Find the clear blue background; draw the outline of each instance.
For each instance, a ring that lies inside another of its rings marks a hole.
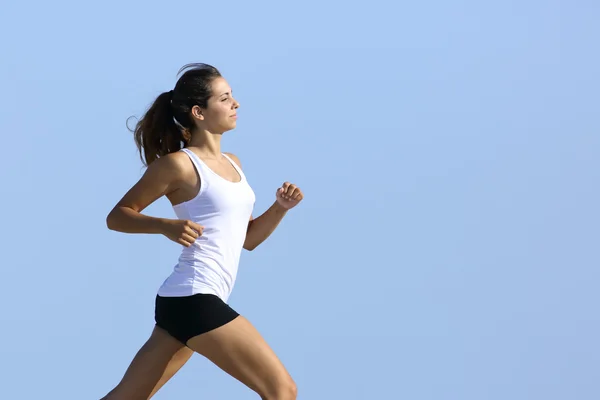
[[[287,179],[301,186],[307,197],[262,247],[243,255],[240,276],[230,303],[256,325],[291,372],[299,387],[299,399],[524,400],[599,399],[600,212],[599,35],[600,6],[594,1],[439,1],[402,2],[374,1],[162,2],[4,2],[1,16],[0,111],[2,206],[1,260],[0,397],[8,399],[99,399],[116,384],[153,327],[153,295],[176,261],[180,247],[161,236],[118,234],[105,228],[105,215],[143,172],[126,119],[141,114],[160,92],[173,88],[179,67],[190,62],[209,62],[222,70],[241,104],[238,128],[225,137],[223,150],[237,153],[258,196],[255,215],[259,215],[274,201],[276,188]],[[196,354],[155,399],[255,399],[256,395]],[[164,197],[146,211],[153,216],[175,217]]]

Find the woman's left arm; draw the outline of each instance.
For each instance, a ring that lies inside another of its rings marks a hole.
[[[253,250],[264,241],[272,234],[289,210],[299,204],[303,197],[302,191],[296,185],[286,182],[276,191],[276,200],[271,207],[258,217],[254,219],[250,218],[245,242],[243,248],[250,251]]]
[[[303,198],[303,193],[297,186],[286,181],[281,187],[277,189],[276,196],[276,200],[270,208],[266,210],[263,214],[256,218],[250,217],[246,237],[243,248],[250,251],[253,250],[262,243],[273,233],[288,211],[300,203]],[[238,164],[241,169],[241,164],[239,158],[233,154],[229,153],[225,153]]]

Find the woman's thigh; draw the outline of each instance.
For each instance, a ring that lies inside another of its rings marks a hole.
[[[119,383],[103,400],[119,400],[123,399],[132,400],[136,399],[145,400],[153,396],[189,359],[194,352],[171,336],[159,327],[155,327],[150,337],[137,353]]]
[[[196,352],[204,356],[226,372],[256,392],[265,399],[296,399],[296,387],[290,375],[274,352],[250,322],[244,316],[239,316],[232,321],[220,327],[187,340],[187,346]]]

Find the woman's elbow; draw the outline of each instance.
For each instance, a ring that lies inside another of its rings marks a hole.
[[[111,230],[116,230],[116,209],[112,209],[108,214],[106,218],[106,224],[108,229]]]
[[[245,244],[244,242],[243,248],[248,251],[253,251],[257,246],[246,242]]]

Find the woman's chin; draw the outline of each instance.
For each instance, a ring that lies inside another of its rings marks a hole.
[[[236,128],[236,124],[234,123],[235,124],[231,124],[228,126],[224,127],[220,130],[222,134],[226,133],[227,132],[235,129]]]

